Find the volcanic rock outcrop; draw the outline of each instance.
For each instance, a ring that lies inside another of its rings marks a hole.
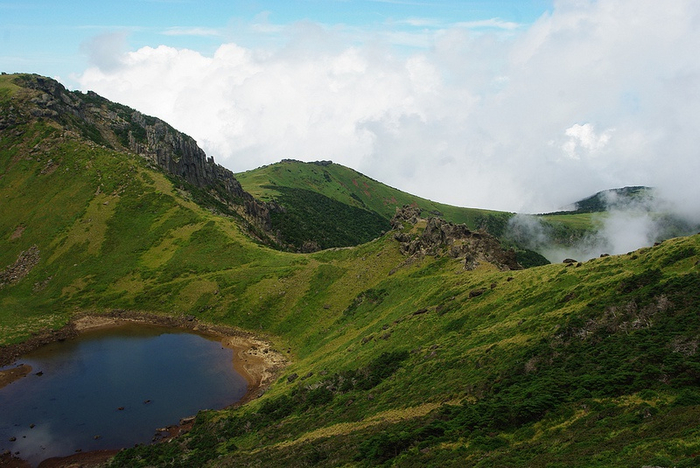
[[[214,162],[213,158],[206,155],[193,138],[177,130],[158,118],[147,116],[126,106],[112,102],[92,92],[84,93],[66,90],[64,86],[54,80],[36,75],[20,75],[15,82],[21,86],[36,92],[28,99],[25,111],[16,107],[4,113],[0,128],[12,126],[31,117],[52,119],[64,127],[78,132],[87,139],[97,144],[120,151],[127,151],[141,155],[168,174],[175,176],[196,187],[205,189],[222,202],[242,207],[241,214],[263,230],[270,231],[269,208],[244,190],[231,171]]]
[[[421,256],[426,255],[439,256],[446,255],[452,258],[465,258],[465,269],[472,270],[483,261],[493,264],[502,270],[512,270],[523,269],[517,261],[515,251],[504,249],[497,238],[482,230],[476,232],[471,230],[465,224],[455,224],[436,217],[421,219],[421,209],[411,206],[405,206],[397,210],[391,222],[395,232],[394,237],[400,244],[400,249],[403,254],[409,256]],[[425,224],[423,229],[418,228]]]

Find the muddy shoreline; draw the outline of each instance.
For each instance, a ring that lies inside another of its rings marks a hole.
[[[214,337],[221,340],[222,345],[234,351],[233,365],[235,370],[244,377],[248,384],[246,393],[243,398],[228,407],[238,407],[262,395],[268,386],[273,382],[288,363],[284,355],[273,348],[271,343],[251,333],[230,327],[200,323],[192,316],[176,317],[121,310],[116,310],[102,314],[85,314],[77,315],[65,326],[58,330],[45,331],[21,343],[0,347],[0,366],[7,366],[19,360],[22,355],[49,343],[73,338],[86,331],[102,328],[108,328],[130,323],[160,326],[185,330]],[[71,456],[44,460],[39,466],[43,468],[53,468],[67,466],[80,466],[84,467],[101,466],[120,450],[79,453]],[[192,427],[195,418],[183,418],[179,425],[158,429],[154,427],[154,433],[160,433],[159,441],[168,440],[186,432]],[[0,388],[29,374],[32,368],[26,366],[18,366],[0,372]],[[0,458],[0,466],[30,466],[19,459],[2,454]]]
[[[16,367],[5,370],[0,372],[0,389],[11,383],[24,377],[30,373],[32,369],[29,365],[21,364]]]

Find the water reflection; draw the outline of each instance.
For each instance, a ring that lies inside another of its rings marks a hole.
[[[73,454],[77,451],[120,448],[150,442],[156,428],[175,424],[182,418],[205,408],[218,409],[233,403],[241,398],[246,390],[246,381],[232,368],[233,351],[222,347],[220,342],[198,335],[150,326],[129,325],[87,333],[74,340],[51,344],[35,351],[18,361],[33,366],[30,374],[0,390],[0,452],[9,450],[35,465],[43,459]]]

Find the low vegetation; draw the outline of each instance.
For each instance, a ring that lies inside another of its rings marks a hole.
[[[484,262],[466,271],[463,259],[427,255],[403,256],[391,231],[353,248],[332,248],[313,253],[288,253],[260,245],[240,229],[237,217],[195,203],[193,195],[136,156],[117,152],[40,118],[31,118],[0,128],[0,270],[5,272],[23,258],[33,258],[21,279],[0,285],[0,343],[4,346],[65,325],[76,314],[127,310],[188,317],[201,322],[239,327],[265,336],[292,361],[265,394],[240,408],[199,412],[192,431],[170,442],[125,449],[114,458],[110,466],[547,466],[699,466],[700,358],[700,236],[678,238],[625,255],[511,271]],[[0,77],[0,109],[4,117],[20,107],[25,91]],[[321,179],[337,177],[334,166],[293,164],[290,168],[313,169]],[[366,200],[354,208],[383,214]],[[272,197],[268,179],[255,195]],[[323,189],[287,186],[325,195]],[[274,197],[293,192],[282,188]]]
[[[301,236],[292,229],[299,223],[313,225],[321,218],[335,218],[344,229],[354,229],[352,218],[360,225],[358,232],[349,232],[331,245],[326,241],[325,246],[348,246],[360,244],[379,236],[388,229],[389,223],[397,209],[405,205],[418,206],[426,216],[439,216],[449,221],[466,224],[472,229],[484,229],[498,237],[504,236],[511,213],[450,206],[421,198],[390,187],[344,166],[327,161],[308,163],[292,160],[285,160],[281,162],[236,175],[245,189],[260,199],[278,204],[288,212],[280,212],[274,225],[285,238],[296,239]],[[314,239],[310,230],[302,235],[307,239]],[[322,239],[327,236],[325,228],[318,237]],[[347,216],[343,219],[338,211]],[[300,206],[304,207],[304,212],[300,212]]]

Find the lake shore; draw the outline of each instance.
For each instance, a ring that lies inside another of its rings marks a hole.
[[[128,323],[137,323],[182,329],[206,335],[220,339],[222,345],[234,351],[233,365],[235,370],[245,378],[248,384],[247,394],[240,400],[230,406],[238,406],[261,395],[268,386],[288,363],[286,357],[281,353],[273,348],[271,343],[251,333],[230,327],[216,325],[204,324],[187,317],[173,317],[132,312],[119,311],[113,314],[101,315],[85,315],[75,319],[72,323],[78,333],[99,328],[106,328]]]
[[[194,332],[221,340],[221,344],[234,352],[233,367],[247,381],[247,390],[243,398],[233,403],[228,407],[238,407],[260,396],[275,379],[288,363],[286,357],[274,348],[271,343],[263,338],[248,332],[230,327],[200,323],[191,316],[183,317],[175,317],[131,311],[116,310],[103,314],[85,314],[77,315],[65,326],[59,330],[51,330],[37,335],[22,343],[0,347],[0,366],[6,366],[19,360],[22,355],[51,342],[67,340],[90,330],[115,327],[126,324],[139,324],[172,328]],[[79,466],[101,466],[119,451],[104,451],[79,453],[67,457],[47,459],[38,466],[43,467]],[[160,441],[170,439],[188,431],[194,423],[194,418],[183,418],[180,424],[160,429],[154,428],[154,433],[159,432],[167,435],[158,437]],[[0,388],[28,375],[32,369],[26,365],[19,365],[0,372]],[[12,457],[14,461],[21,463],[13,466],[24,466],[21,460]]]
[[[0,371],[0,389],[19,379],[24,377],[30,373],[32,369],[29,365],[21,364],[16,367]]]

